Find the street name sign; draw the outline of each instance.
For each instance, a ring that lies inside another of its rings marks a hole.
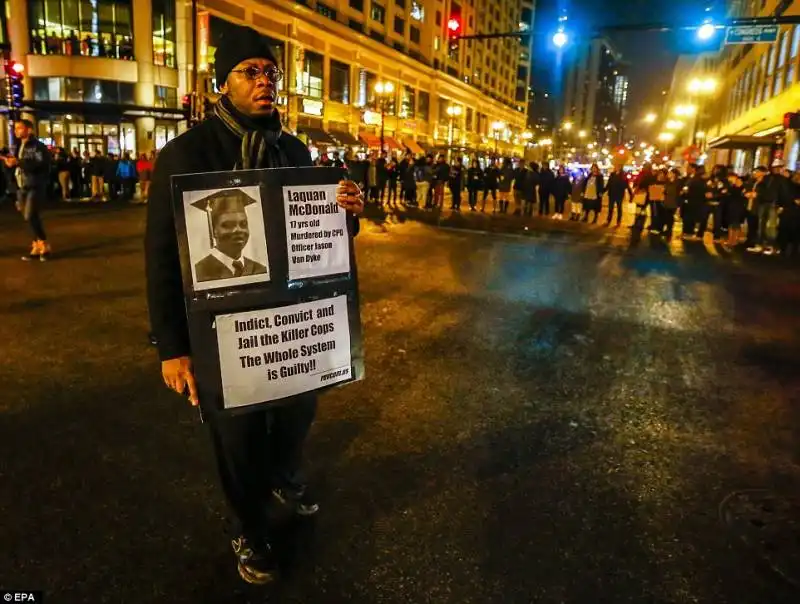
[[[774,43],[777,39],[779,29],[779,25],[753,25],[751,26],[731,26],[727,28],[726,35],[725,44],[744,44],[767,43]]]

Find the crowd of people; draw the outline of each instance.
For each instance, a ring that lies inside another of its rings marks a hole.
[[[450,192],[450,210],[460,212],[465,199],[470,212],[486,212],[489,199],[491,213],[549,217],[597,224],[605,208],[606,214],[605,227],[619,228],[626,212],[633,215],[632,228],[671,239],[680,220],[683,240],[701,240],[710,229],[716,242],[730,249],[744,244],[748,252],[770,255],[800,251],[800,172],[787,171],[781,159],[776,159],[770,169],[762,166],[747,175],[738,175],[727,166],[717,165],[708,173],[703,165],[689,164],[685,174],[677,168],[655,167],[646,163],[635,177],[618,166],[605,175],[596,163],[586,171],[561,165],[556,168],[511,158],[489,158],[484,165],[476,157],[467,165],[460,157],[448,163],[444,154],[415,156],[410,152],[399,158],[373,152],[362,160],[350,154],[322,154],[317,165],[343,167],[365,192],[369,201],[380,206],[397,207],[399,202],[408,207],[444,208],[446,189]]]
[[[61,147],[47,149],[46,165],[37,170],[37,184],[45,193],[45,198],[66,201],[88,200],[93,201],[113,201],[146,202],[156,153],[141,154],[135,160],[130,152],[104,154],[99,147],[92,154],[87,150],[82,155],[76,147],[70,153]],[[14,168],[6,166],[0,188],[7,197],[14,198],[19,185],[19,177]],[[0,157],[5,158],[10,157],[9,149],[0,149]]]

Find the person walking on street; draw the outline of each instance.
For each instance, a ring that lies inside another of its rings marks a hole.
[[[119,161],[117,165],[116,177],[120,184],[121,192],[121,201],[126,202],[130,202],[133,198],[135,190],[135,185],[137,178],[136,166],[130,156],[130,152],[126,151],[124,155]]]
[[[389,178],[387,152],[382,150],[376,163],[377,169],[377,185],[379,192],[379,202],[382,207],[384,203],[386,192],[386,188]]]
[[[713,237],[715,241],[722,243],[722,219],[724,208],[723,203],[728,194],[728,190],[727,171],[724,166],[715,166],[711,178],[707,182],[707,190],[705,196],[706,200],[700,215],[700,222],[698,236],[702,240],[708,226],[709,217],[713,219]]]
[[[408,171],[413,165],[413,158],[410,151],[407,151],[402,159],[397,166],[396,174],[400,184],[400,199],[401,203],[405,203],[407,201],[406,192],[406,176]]]
[[[531,161],[529,167],[529,169],[525,171],[522,189],[522,194],[524,202],[523,214],[532,218],[537,202],[537,194],[540,181],[540,175],[538,163]]]
[[[583,191],[585,183],[585,177],[581,171],[577,171],[573,176],[572,183],[572,188],[570,198],[570,221],[579,221],[583,210]]]
[[[414,159],[409,156],[408,158],[408,163],[401,179],[401,184],[403,195],[404,204],[408,207],[417,207],[417,164]]]
[[[166,386],[180,394],[187,394],[193,407],[199,404],[188,334],[179,251],[172,205],[171,179],[173,175],[231,170],[313,166],[307,145],[281,128],[281,118],[276,108],[277,84],[283,77],[267,39],[254,30],[238,26],[220,37],[215,58],[216,79],[222,94],[210,117],[167,143],[161,151],[155,166],[148,207],[145,251],[149,315]],[[312,515],[320,509],[299,475],[303,446],[315,415],[316,394],[300,395],[280,406],[233,416],[215,414],[207,421],[222,487],[237,524],[231,543],[241,578],[252,584],[265,584],[277,578],[277,567],[271,545],[272,530],[265,511],[269,501],[277,501],[299,515]],[[348,211],[348,228],[352,237],[358,231],[358,221],[352,216],[363,211],[363,198],[355,182],[343,180],[337,189],[336,202]]]
[[[570,195],[572,186],[565,165],[560,165],[556,176],[552,186],[552,193],[555,204],[555,210],[554,219],[559,220],[564,220],[564,215],[566,202]]]
[[[528,173],[528,168],[524,160],[520,160],[518,166],[514,171],[513,197],[515,205],[515,208],[513,214],[516,216],[522,215],[524,206],[524,191]]]
[[[40,205],[45,200],[50,171],[50,154],[46,145],[34,136],[34,127],[32,122],[26,119],[22,119],[14,121],[14,133],[19,143],[16,155],[5,158],[6,167],[15,169],[17,188],[17,208],[28,223],[34,237],[30,252],[21,258],[26,261],[34,260],[47,261],[51,251],[40,215]]]
[[[731,250],[738,245],[746,212],[747,200],[745,196],[744,183],[742,179],[736,174],[733,173],[729,175],[729,182],[726,209],[727,214],[728,234],[726,245],[726,249]]]
[[[627,177],[622,168],[616,167],[608,178],[607,189],[609,202],[607,219],[604,226],[611,226],[614,210],[616,209],[617,213],[616,226],[620,227],[623,215],[623,204],[626,192],[630,199],[633,200],[633,193],[630,187]]]
[[[467,172],[468,203],[472,212],[476,211],[479,190],[480,191],[484,189],[484,180],[483,171],[480,167],[478,159],[474,157]]]

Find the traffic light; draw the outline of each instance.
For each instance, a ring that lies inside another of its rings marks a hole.
[[[451,54],[458,52],[459,42],[459,37],[461,34],[461,21],[459,15],[451,15],[447,25],[448,29],[448,38],[449,50]]]
[[[182,97],[182,110],[186,119],[189,120],[192,118],[193,110],[192,112],[193,100],[193,94],[187,94]]]
[[[5,64],[6,73],[8,85],[8,100],[10,104],[10,109],[15,110],[21,109],[23,105],[24,87],[24,66],[19,62],[12,60],[8,60]]]

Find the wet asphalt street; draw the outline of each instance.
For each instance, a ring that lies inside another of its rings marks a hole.
[[[314,521],[283,527],[280,542],[286,577],[276,589],[253,589],[240,582],[223,530],[225,513],[205,428],[186,402],[164,390],[147,333],[142,262],[143,209],[69,207],[45,214],[57,257],[50,263],[28,265],[17,260],[27,235],[10,209],[0,209],[0,444],[0,587],[46,590],[48,603],[220,603],[233,602],[344,603],[779,603],[800,601],[800,396],[800,274],[781,259],[733,257],[709,245],[670,246],[649,239],[631,244],[629,231],[537,222],[528,225],[483,217],[424,219],[467,230],[437,228],[408,218],[365,223],[358,245],[368,378],[325,395],[308,449],[309,469],[323,509]]]

